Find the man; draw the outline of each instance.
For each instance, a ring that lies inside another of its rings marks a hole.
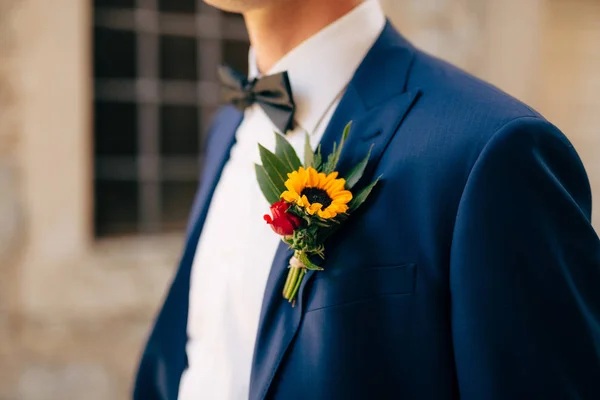
[[[251,40],[250,85],[280,79],[279,89],[288,85],[296,108],[278,108],[279,116],[248,92],[248,83],[240,79],[245,111],[227,105],[217,115],[208,140],[205,165],[181,263],[143,355],[133,397],[139,400],[266,399],[600,399],[600,242],[590,223],[591,195],[586,173],[573,147],[558,130],[532,109],[494,88],[414,48],[388,24],[376,0],[210,0],[215,6],[244,14]],[[259,143],[273,150],[276,127],[302,154],[305,131],[327,154],[349,120],[354,122],[338,168],[344,174],[373,147],[366,176],[383,178],[367,202],[327,242],[324,270],[306,275],[293,308],[281,295],[291,253],[261,218],[269,210],[253,175]]]

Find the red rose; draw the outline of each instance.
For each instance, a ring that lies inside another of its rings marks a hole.
[[[287,212],[289,204],[283,200],[281,200],[271,205],[270,209],[272,214],[272,218],[269,214],[264,215],[264,220],[270,225],[274,232],[282,236],[289,236],[293,234],[295,229],[297,229],[301,224],[301,219],[293,214]]]

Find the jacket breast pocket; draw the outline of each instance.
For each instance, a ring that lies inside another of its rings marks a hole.
[[[413,262],[399,265],[345,270],[341,268],[331,272],[327,271],[317,272],[312,284],[306,310],[308,312],[368,299],[381,296],[396,295],[408,295],[414,292],[415,286],[417,265]]]

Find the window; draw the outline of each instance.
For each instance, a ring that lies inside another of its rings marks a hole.
[[[238,15],[221,12],[204,4],[201,0],[94,0],[94,61],[95,227],[98,236],[164,232],[184,229],[199,179],[205,134],[213,114],[219,105],[219,84],[216,72],[217,64],[226,63],[243,72],[247,71],[248,40],[242,18]]]

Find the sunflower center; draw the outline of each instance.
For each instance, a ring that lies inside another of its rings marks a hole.
[[[332,203],[332,199],[329,196],[325,190],[318,188],[311,187],[307,187],[302,190],[301,195],[306,196],[308,200],[311,204],[318,203],[322,204],[322,209],[326,208]]]

